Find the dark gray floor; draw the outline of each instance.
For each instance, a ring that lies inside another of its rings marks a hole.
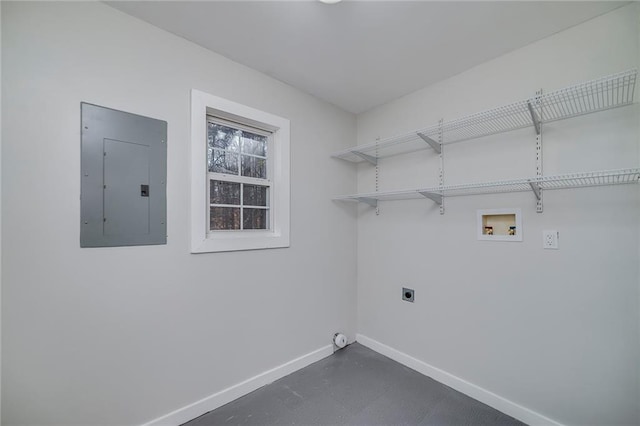
[[[222,425],[431,425],[524,425],[517,420],[460,393],[365,347],[356,343],[326,358],[185,424],[189,426]]]

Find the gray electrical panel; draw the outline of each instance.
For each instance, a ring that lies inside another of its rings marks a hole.
[[[167,122],[81,102],[81,222],[80,247],[101,247],[166,244],[166,188]]]

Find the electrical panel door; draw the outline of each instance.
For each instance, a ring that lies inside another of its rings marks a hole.
[[[166,170],[167,122],[90,104],[81,103],[82,134],[81,143],[82,154],[81,175],[81,247],[99,247],[166,244]]]

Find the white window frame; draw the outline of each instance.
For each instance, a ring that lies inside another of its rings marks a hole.
[[[273,179],[271,179],[273,168],[273,158],[271,154],[274,148],[273,143],[273,136],[272,132],[223,119],[209,114],[207,117],[207,124],[212,122],[236,129],[253,133],[267,138],[266,157],[242,153],[242,148],[236,153],[230,151],[226,151],[238,155],[238,166],[239,174],[229,174],[217,172],[208,172],[207,186],[206,193],[210,195],[210,184],[211,180],[237,183],[241,184],[240,197],[240,205],[224,205],[220,204],[216,205],[222,207],[241,208],[240,223],[242,228],[244,208],[259,209],[267,210],[268,220],[267,230],[273,228],[273,216],[271,213],[271,204],[270,200],[273,189]],[[241,170],[242,155],[266,159],[266,178],[259,178],[242,176]],[[267,206],[244,206],[243,189],[244,185],[254,185],[268,187]],[[210,230],[208,226],[209,239],[214,234],[224,232],[259,232],[262,230],[249,229],[233,230],[235,229],[223,230]],[[207,223],[210,223],[210,208],[207,212]]]
[[[198,253],[290,247],[290,121],[284,118],[194,89],[191,92],[191,213],[191,253]],[[270,230],[218,231],[209,231],[209,198],[208,187],[209,173],[207,169],[207,115],[272,132],[272,139],[267,155],[270,160],[268,164],[268,178],[272,183],[269,196]]]

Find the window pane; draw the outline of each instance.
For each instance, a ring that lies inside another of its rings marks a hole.
[[[267,229],[267,209],[255,209],[245,208],[243,212],[243,229]]]
[[[242,152],[244,153],[262,156],[266,156],[267,152],[267,137],[265,136],[254,134],[243,130],[242,135],[243,144],[242,147]]]
[[[212,161],[209,161],[209,171],[212,172],[223,173],[237,175],[238,173],[238,154],[228,152],[217,149],[213,149],[213,157]]]
[[[240,208],[222,207],[210,207],[210,230],[233,230],[240,229]]]
[[[236,129],[216,123],[208,122],[208,146],[211,148],[219,148],[231,151],[238,152],[240,147],[240,137],[242,132]]]
[[[210,180],[210,204],[240,204],[240,183]]]
[[[243,205],[260,206],[267,206],[267,195],[268,187],[264,186],[255,185],[251,185],[245,184],[243,188]]]
[[[266,179],[267,175],[266,170],[266,160],[261,158],[253,157],[242,155],[242,176],[261,178]]]

